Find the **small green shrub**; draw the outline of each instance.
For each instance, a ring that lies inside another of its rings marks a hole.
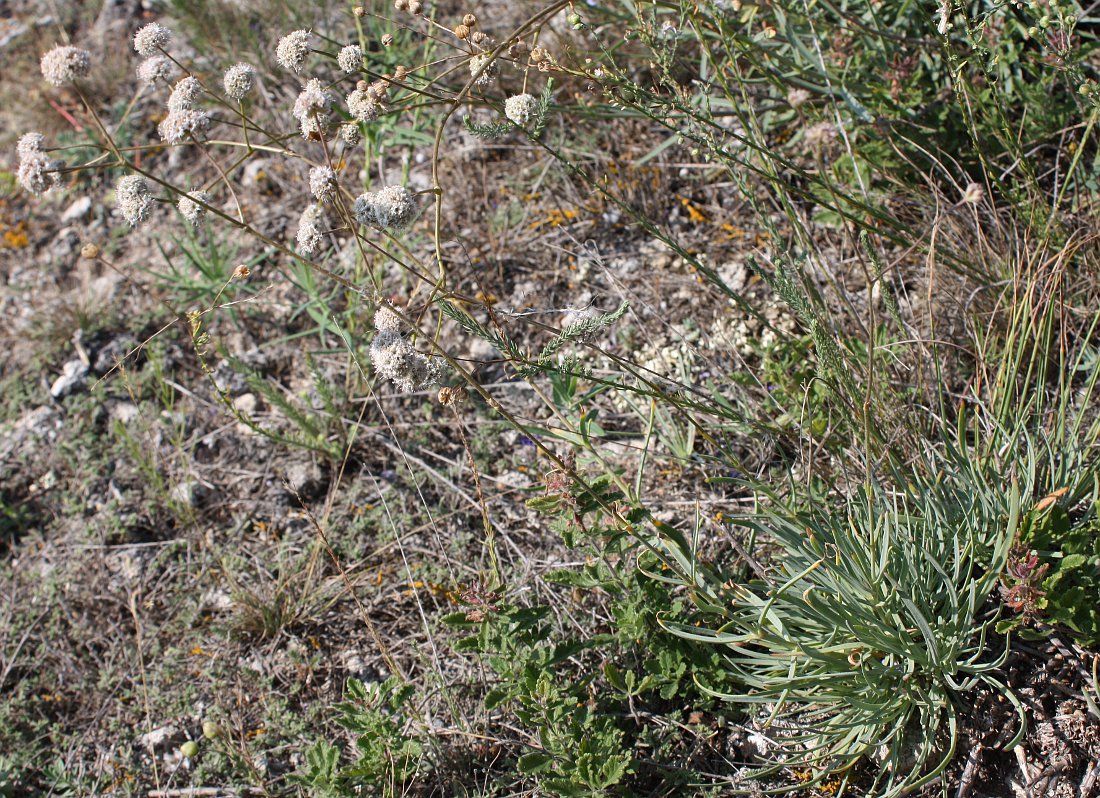
[[[991,637],[997,614],[985,606],[1002,573],[1020,517],[1020,494],[1031,486],[989,467],[979,467],[962,455],[928,463],[922,471],[892,474],[891,485],[875,483],[848,499],[797,510],[775,495],[763,495],[756,513],[735,519],[738,525],[779,545],[779,552],[747,584],[725,582],[696,557],[687,540],[670,534],[663,540],[675,569],[692,591],[705,624],[701,627],[668,614],[663,625],[682,637],[712,646],[720,655],[727,675],[724,684],[703,685],[716,696],[755,708],[761,732],[771,738],[763,766],[751,772],[753,779],[772,776],[787,768],[810,769],[815,784],[837,774],[848,781],[857,762],[872,761],[877,771],[867,795],[897,796],[941,774],[955,752],[960,697],[982,683],[1007,696],[1020,710],[1020,736],[1025,725],[1021,706],[994,675],[1007,654],[1007,646]]]

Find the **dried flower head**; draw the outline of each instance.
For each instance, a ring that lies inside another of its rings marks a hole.
[[[384,47],[388,47],[392,45],[394,41],[394,38],[392,34],[386,33],[381,38],[381,42]]]
[[[295,103],[293,114],[299,121],[302,134],[304,138],[319,137],[325,124],[332,106],[333,98],[325,89],[320,80],[315,78],[308,81],[299,95]]]
[[[339,132],[340,138],[349,146],[354,146],[358,144],[361,139],[361,132],[358,124],[350,122],[341,125]]]
[[[303,211],[298,219],[298,230],[295,239],[298,243],[298,251],[306,255],[310,255],[316,252],[324,242],[324,235],[321,229],[321,220],[323,213],[319,205],[311,205]]]
[[[306,30],[296,30],[281,38],[276,48],[276,61],[285,68],[295,72],[300,72],[310,48],[310,41],[311,33]]]
[[[132,227],[147,219],[153,205],[153,201],[146,179],[140,175],[130,175],[119,178],[116,184],[116,194],[119,210]]]
[[[972,205],[978,205],[982,200],[985,193],[983,186],[981,184],[972,182],[966,186],[962,196],[961,202]]]
[[[415,195],[402,186],[389,186],[377,192],[364,194],[357,198],[352,209],[358,223],[382,228],[395,233],[407,229],[417,217],[419,210]]]
[[[247,264],[238,264],[233,273],[233,279],[244,279],[250,276],[251,272]],[[207,734],[207,724],[209,721],[204,724],[204,735],[211,739],[220,735],[216,734]]]
[[[134,48],[137,53],[144,57],[154,56],[167,45],[172,35],[170,30],[154,22],[141,27],[135,34],[133,41]]]
[[[169,58],[158,55],[143,60],[138,66],[137,73],[139,81],[146,85],[153,85],[159,80],[168,80],[175,70],[175,66]]]
[[[86,50],[71,46],[57,46],[43,55],[40,64],[41,70],[45,80],[55,86],[61,86],[87,75],[90,69],[90,53]]]
[[[199,226],[204,220],[207,209],[198,203],[210,204],[210,195],[206,192],[201,190],[191,189],[190,196],[181,196],[177,205],[177,209],[192,226]]]
[[[402,332],[405,328],[404,323],[391,305],[383,303],[378,306],[375,312],[373,320],[373,325],[376,331],[383,332]]]
[[[437,378],[437,372],[424,355],[416,351],[402,335],[403,324],[393,308],[382,303],[375,312],[374,325],[376,332],[370,347],[370,356],[375,369],[380,377],[391,380],[401,392],[410,393],[421,389]]]
[[[471,30],[469,26],[464,24],[458,24],[453,30],[454,35],[461,40],[467,39],[471,35]]]
[[[464,15],[461,23],[471,28],[477,25],[477,17],[472,13],[468,13]]]
[[[17,143],[17,153],[21,159],[36,154],[40,154],[44,152],[43,148],[45,141],[43,134],[33,131],[25,134],[21,137]]]
[[[806,145],[814,149],[820,149],[832,143],[837,138],[837,131],[836,126],[829,122],[823,121],[810,126],[804,133],[804,141]]]
[[[353,12],[356,17],[361,17],[365,16],[366,12],[366,8],[363,6],[356,6],[353,8]]]
[[[158,133],[163,141],[173,144],[178,143],[188,136],[200,134],[209,128],[210,120],[209,116],[206,112],[188,108],[170,111],[168,115],[158,126]]]
[[[223,85],[227,96],[233,99],[240,100],[252,90],[254,84],[255,70],[251,65],[244,63],[238,63],[226,70],[223,77]]]
[[[383,109],[382,104],[368,86],[368,90],[354,89],[346,98],[348,112],[357,120],[364,122],[372,122],[376,120]]]
[[[410,14],[416,15],[420,15],[423,10],[423,4],[418,0],[411,0],[408,4],[408,10]]]
[[[492,58],[490,54],[481,54],[471,58],[469,66],[471,76],[477,76],[474,85],[480,87],[487,86],[498,73],[500,68]]]
[[[17,179],[24,189],[35,195],[39,195],[58,185],[60,178],[58,171],[64,164],[60,161],[51,159],[43,149],[44,136],[37,132],[29,132],[20,138],[17,144],[17,151],[20,161],[17,171]]]
[[[360,70],[362,66],[363,52],[359,45],[352,44],[342,48],[338,54],[337,58],[337,62],[339,66],[345,73],[350,74]]]
[[[190,109],[195,101],[202,92],[202,86],[194,76],[186,76],[177,82],[168,99],[167,106],[170,112],[180,111]]]
[[[296,240],[299,252],[306,255],[313,255],[323,243],[324,239],[320,224],[322,217],[322,209],[316,205],[310,205],[301,214],[296,235]]]
[[[395,9],[400,10],[407,10],[409,6],[409,0],[395,0],[394,5]]]
[[[470,39],[473,44],[480,46],[484,46],[489,39],[488,35],[481,31],[476,31],[471,35]]]
[[[798,109],[812,98],[811,92],[803,88],[793,88],[788,93],[786,98],[789,105],[794,109]]]
[[[396,81],[403,81],[409,73],[408,68],[403,65],[399,65],[395,67],[393,79]]]
[[[337,180],[334,170],[327,166],[312,167],[309,173],[309,183],[311,192],[317,200],[323,203],[328,203],[335,199],[337,191]]]
[[[83,244],[80,254],[83,259],[93,260],[99,257],[100,253],[100,249],[96,244],[89,242]]]
[[[506,100],[504,109],[506,117],[516,124],[522,127],[526,126],[531,119],[538,105],[536,98],[529,94],[524,93],[510,97]]]

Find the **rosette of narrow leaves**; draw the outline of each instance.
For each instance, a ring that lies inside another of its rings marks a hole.
[[[875,483],[847,501],[808,510],[786,508],[776,495],[767,496],[757,513],[738,520],[758,538],[770,540],[781,548],[770,568],[760,568],[757,579],[744,584],[723,583],[696,558],[687,539],[663,529],[662,546],[673,569],[693,592],[702,626],[666,617],[662,625],[682,637],[715,646],[723,658],[728,684],[699,686],[724,700],[754,706],[761,734],[770,741],[763,765],[749,773],[752,778],[773,776],[784,769],[811,770],[815,784],[831,776],[849,780],[856,764],[867,759],[875,775],[868,796],[893,797],[936,778],[953,758],[957,735],[957,706],[966,692],[982,684],[1006,696],[1019,713],[1021,736],[1025,721],[1021,704],[994,675],[1007,656],[1007,646],[989,640],[997,613],[984,608],[1005,566],[1020,517],[1020,480],[971,463],[962,455],[929,463],[920,473],[890,474],[894,489]],[[1030,489],[1035,473],[1026,472],[1024,496]]]

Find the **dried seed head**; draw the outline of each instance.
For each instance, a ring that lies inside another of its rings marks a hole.
[[[388,47],[392,45],[394,41],[394,38],[392,34],[386,33],[381,38],[381,42],[384,47]]]
[[[239,63],[226,70],[223,77],[223,84],[226,94],[233,99],[240,100],[252,90],[254,84],[255,70],[251,65],[244,63]]]
[[[170,112],[176,112],[190,109],[203,90],[198,80],[192,76],[187,76],[178,81],[168,99],[167,106]]]
[[[132,227],[147,219],[153,206],[153,202],[146,179],[140,175],[128,175],[120,178],[116,184],[116,197],[119,209],[126,220]]]
[[[320,80],[313,78],[308,81],[297,98],[292,114],[298,119],[303,137],[307,139],[320,137],[324,125],[326,124],[333,100],[332,96],[326,91]]]
[[[540,62],[539,62],[537,66],[539,70],[543,72],[547,72],[553,69],[553,62],[549,60],[545,60]]]
[[[317,200],[323,203],[331,202],[335,199],[337,191],[337,180],[334,170],[327,166],[312,167],[309,174],[309,183],[311,192]]]
[[[99,247],[93,243],[90,242],[83,244],[80,254],[83,259],[93,260],[99,257],[100,253]]]
[[[470,27],[464,24],[458,24],[453,30],[454,35],[461,40],[465,40],[469,37],[471,32]]]
[[[470,36],[470,41],[474,44],[480,46],[484,45],[489,39],[488,35],[481,31],[476,31]]]
[[[171,31],[155,22],[142,26],[134,35],[133,44],[135,51],[142,56],[147,57],[154,56],[167,45],[171,37]]]
[[[366,9],[362,6],[356,6],[353,8],[353,12],[356,17],[363,17],[366,13]]]
[[[201,190],[191,189],[190,196],[181,196],[177,204],[177,209],[192,226],[196,227],[200,225],[204,220],[207,209],[194,200],[197,200],[205,204],[210,204],[210,195],[206,192]]]
[[[409,73],[408,69],[402,65],[398,65],[395,69],[394,76],[394,81],[403,81]]]
[[[276,61],[285,68],[295,72],[300,72],[310,49],[310,41],[311,33],[306,30],[296,30],[281,38],[277,45],[276,54]]]
[[[395,0],[394,5],[395,9],[402,11],[408,10],[409,6],[409,0]]]
[[[324,242],[323,234],[319,224],[322,217],[322,209],[316,205],[310,205],[301,214],[296,235],[296,240],[299,252],[306,255],[311,255],[317,251]]]
[[[437,397],[441,405],[448,406],[456,405],[465,401],[468,397],[468,392],[464,386],[453,386],[455,387],[444,386],[439,391]]]
[[[515,54],[523,54],[527,52],[528,48],[527,44],[524,40],[520,39],[510,46],[510,51],[515,51]]]
[[[423,4],[418,0],[410,0],[408,7],[409,12],[415,16],[421,14],[423,10]]]
[[[510,97],[505,102],[505,116],[520,127],[526,126],[531,119],[538,105],[536,98],[529,94],[524,93]]]
[[[337,62],[340,68],[347,74],[359,71],[362,67],[363,52],[360,46],[354,44],[343,47],[340,51],[337,57]]]
[[[57,46],[43,55],[40,62],[40,66],[44,79],[55,86],[61,86],[87,75],[90,69],[90,53],[86,50],[71,46]]]
[[[214,739],[220,735],[221,731],[217,725],[207,720],[203,725],[203,729],[204,735],[209,739]],[[242,263],[237,266],[233,273],[233,279],[241,280],[249,277],[251,273],[250,269],[247,265]]]
[[[477,20],[476,16],[472,13],[467,13],[462,20],[462,24],[472,28],[477,25]]]
[[[367,93],[378,102],[382,102],[387,94],[390,85],[388,81],[392,80],[392,76],[388,75],[383,78],[372,83],[367,89]]]
[[[164,56],[157,55],[146,59],[141,62],[137,70],[137,74],[139,81],[146,85],[154,85],[157,81],[169,79],[175,70],[175,66],[171,60]]]
[[[549,58],[549,53],[541,47],[537,46],[531,50],[530,55],[531,61],[538,63]]]

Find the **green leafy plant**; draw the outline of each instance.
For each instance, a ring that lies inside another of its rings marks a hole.
[[[754,778],[772,777],[789,767],[811,770],[814,784],[839,774],[846,783],[859,762],[875,762],[868,796],[897,796],[940,775],[955,754],[959,703],[965,693],[983,683],[1009,699],[1020,715],[1019,740],[1026,725],[1021,705],[995,675],[1007,654],[1007,647],[991,638],[997,614],[986,606],[1004,569],[1020,517],[1020,495],[1031,491],[1033,471],[1009,475],[971,461],[963,450],[949,457],[933,459],[917,471],[892,473],[890,484],[872,483],[852,498],[799,510],[777,495],[764,493],[756,513],[735,519],[738,525],[779,545],[779,553],[747,583],[723,583],[706,564],[699,562],[688,539],[672,534],[662,539],[673,569],[694,594],[703,627],[666,615],[663,625],[680,636],[712,646],[722,657],[727,682],[703,687],[723,699],[752,707],[762,733],[770,738],[765,764],[751,773]]]
[[[1064,627],[1082,646],[1093,646],[1100,641],[1100,614],[1095,597],[1100,594],[1100,526],[1096,522],[1094,506],[1085,517],[1074,519],[1063,505],[1054,503],[1028,513],[1021,522],[1017,546],[1013,549],[1002,589],[1006,606],[1020,614],[1001,623],[1001,628],[1006,631],[1033,619]]]

